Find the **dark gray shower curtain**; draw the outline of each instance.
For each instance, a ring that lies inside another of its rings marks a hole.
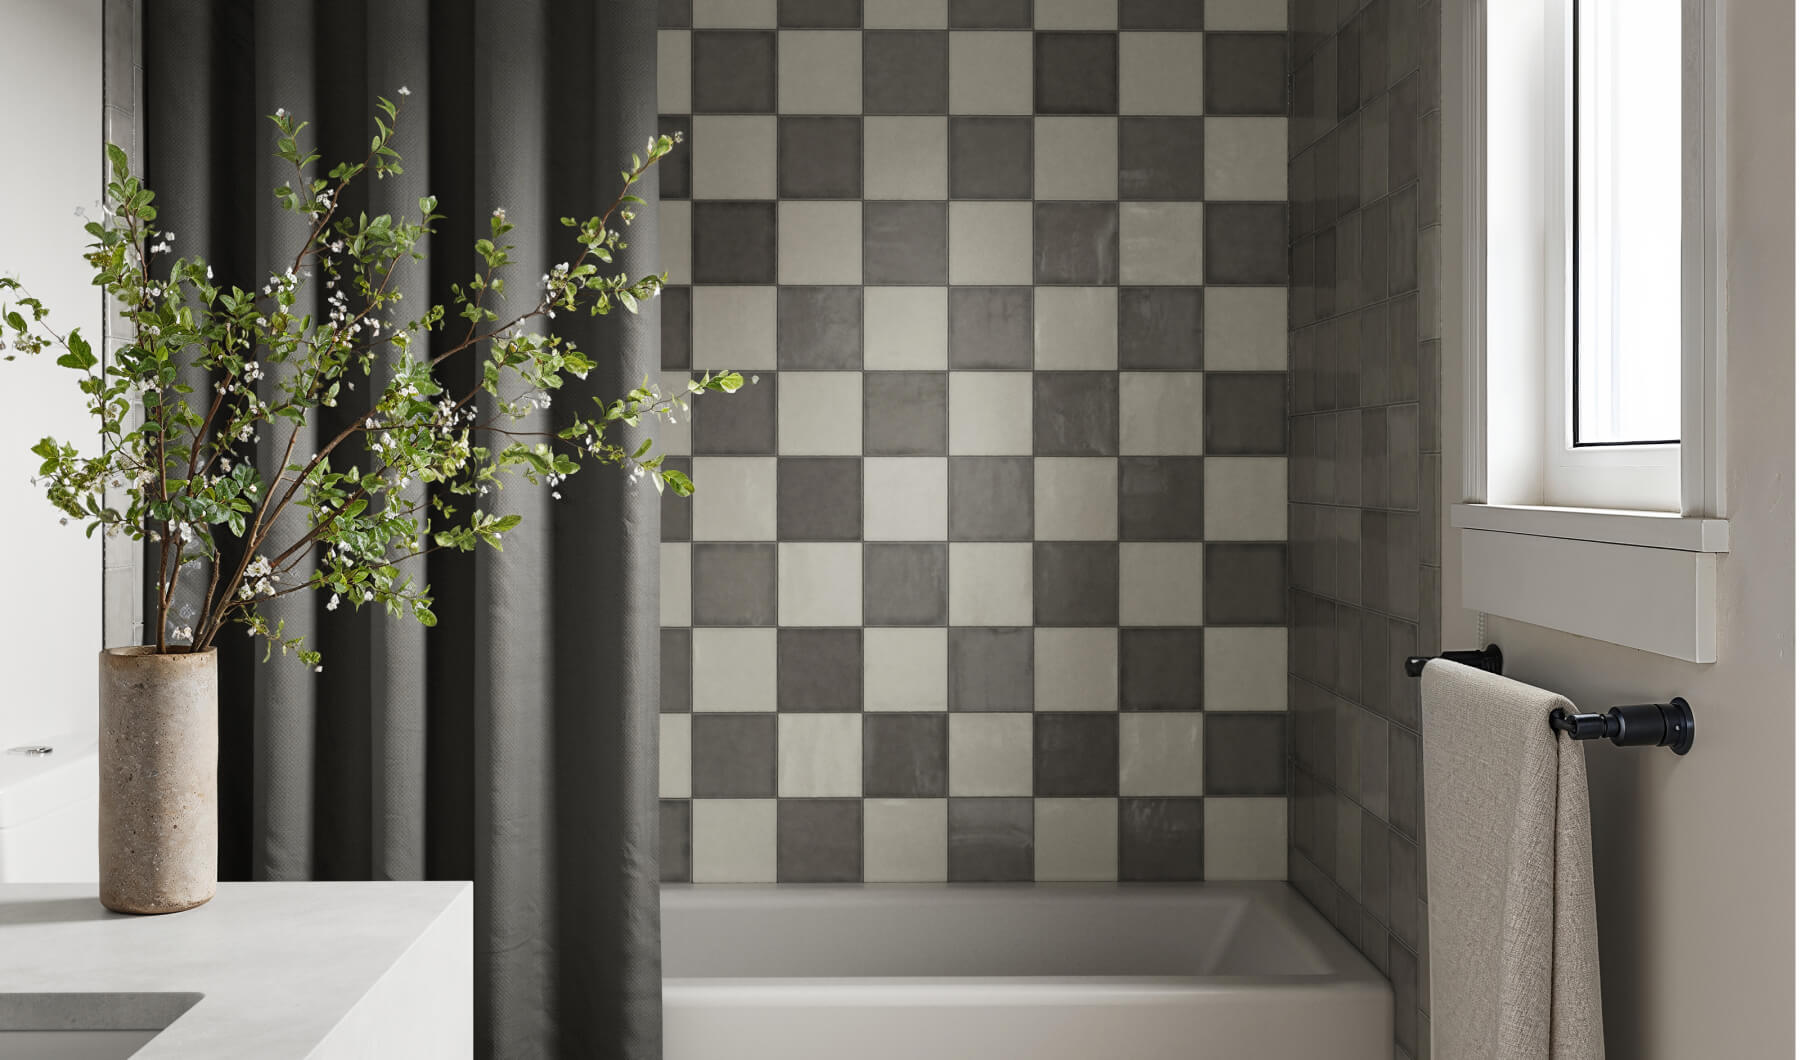
[[[656,495],[609,469],[588,469],[563,486],[560,503],[531,488],[506,489],[493,507],[526,517],[503,551],[436,558],[418,571],[436,590],[435,630],[297,596],[281,615],[326,652],[322,675],[281,658],[264,665],[242,634],[222,637],[221,867],[223,879],[474,879],[477,905],[477,1040],[484,1056],[649,1058],[661,1055],[656,773],[658,512]],[[295,218],[279,211],[269,191],[279,182],[268,115],[280,106],[307,120],[328,166],[366,153],[374,98],[408,88],[397,146],[406,159],[404,176],[366,185],[350,209],[408,213],[429,192],[448,216],[403,290],[413,312],[474,272],[473,244],[496,206],[518,224],[515,284],[525,291],[573,246],[556,218],[597,214],[617,194],[619,169],[655,130],[655,2],[639,0],[146,0],[143,7],[145,173],[180,254],[205,254],[224,280],[255,287],[296,244]],[[558,404],[619,394],[658,369],[656,314],[555,322],[604,366]],[[621,265],[634,275],[657,269],[653,181]],[[259,455],[268,474],[274,439],[265,437]],[[330,414],[314,430],[338,430]]]

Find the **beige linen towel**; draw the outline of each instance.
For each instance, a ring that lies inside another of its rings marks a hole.
[[[1587,780],[1582,745],[1548,728],[1547,715],[1558,707],[1574,712],[1573,704],[1559,695],[1461,664],[1433,660],[1423,673],[1423,748],[1434,1055],[1440,1060],[1594,1060],[1604,1057]]]

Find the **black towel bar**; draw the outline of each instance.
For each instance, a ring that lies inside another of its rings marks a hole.
[[[1682,697],[1674,697],[1667,703],[1615,706],[1605,713],[1570,713],[1559,708],[1549,713],[1548,722],[1553,730],[1566,733],[1574,740],[1610,739],[1617,746],[1667,746],[1678,755],[1685,755],[1692,748],[1695,737],[1694,716],[1688,703]],[[1448,651],[1437,657],[1498,674],[1502,673],[1503,657],[1499,646],[1490,643],[1484,650]],[[1409,677],[1420,677],[1430,657],[1415,657],[1405,659],[1405,672]]]

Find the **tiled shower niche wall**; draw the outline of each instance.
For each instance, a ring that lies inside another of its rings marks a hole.
[[[1297,0],[1294,7],[1293,228],[1293,689],[1295,771],[1290,879],[1394,984],[1396,1057],[1421,1060],[1428,1054],[1425,885],[1418,684],[1401,673],[1403,657],[1439,651],[1440,302],[1439,293],[1440,0]]]
[[[687,138],[662,175],[664,369],[672,376],[729,366],[758,378],[739,395],[700,400],[688,435],[669,439],[700,493],[664,507],[663,874],[671,882],[1281,879],[1287,874],[1287,46],[1285,0],[710,0],[663,4],[659,95],[664,127]]]

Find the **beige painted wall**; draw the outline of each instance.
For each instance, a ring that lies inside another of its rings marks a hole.
[[[1792,0],[1722,0],[1726,10],[1728,121],[1728,501],[1733,547],[1719,571],[1719,662],[1695,665],[1502,619],[1487,619],[1487,637],[1504,647],[1510,676],[1563,692],[1587,709],[1684,695],[1697,711],[1697,745],[1688,757],[1595,744],[1588,754],[1595,837],[1608,1055],[1651,1060],[1794,1057],[1795,709],[1794,693],[1795,15]],[[1451,0],[1445,17],[1445,267],[1444,497],[1462,497],[1462,304],[1462,168],[1459,144],[1463,92],[1457,78],[1467,0]],[[1476,616],[1460,607],[1461,552],[1445,518],[1445,646],[1473,646]]]
[[[0,748],[48,739],[70,729],[95,728],[96,653],[101,645],[101,542],[84,538],[81,526],[59,526],[57,513],[28,481],[40,463],[28,447],[46,435],[98,447],[74,375],[47,355],[0,365],[0,659],[11,685],[0,698]],[[5,113],[6,163],[0,167],[0,273],[18,277],[53,310],[49,322],[62,331],[77,327],[99,349],[102,299],[81,256],[88,239],[77,207],[96,215],[102,177],[102,37],[100,0],[0,0],[0,113]]]

